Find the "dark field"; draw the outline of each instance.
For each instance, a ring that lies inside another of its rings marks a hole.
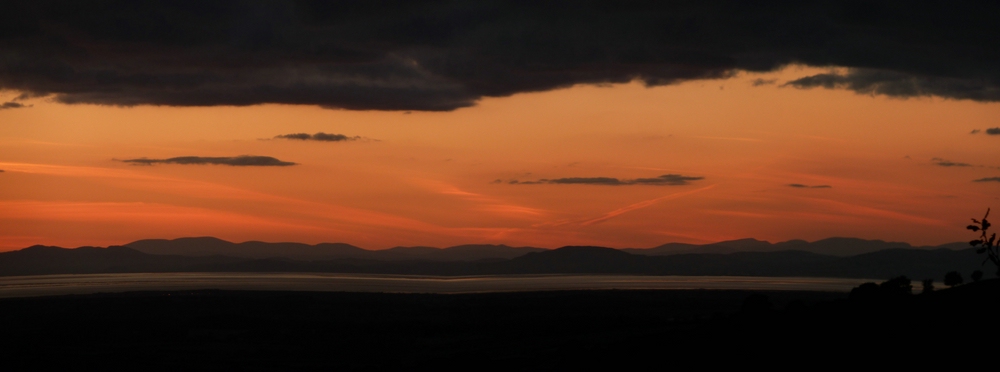
[[[611,369],[644,370],[686,365],[744,366],[748,363],[790,362],[816,358],[847,364],[867,358],[932,359],[940,350],[994,339],[975,313],[996,311],[997,283],[989,281],[943,291],[888,300],[848,301],[845,293],[776,291],[767,292],[691,290],[675,291],[569,291],[469,294],[409,294],[236,291],[143,292],[8,299],[0,300],[4,370],[36,370],[46,367],[148,370],[400,370],[419,367],[441,370],[520,370]],[[919,356],[920,349],[936,351]]]

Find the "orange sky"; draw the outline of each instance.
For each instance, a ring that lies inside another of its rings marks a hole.
[[[482,100],[476,106],[449,112],[392,112],[332,110],[308,106],[276,105],[192,108],[142,106],[129,108],[54,103],[42,98],[26,101],[34,107],[0,111],[0,241],[0,251],[38,244],[67,246],[123,244],[138,239],[212,235],[232,241],[344,242],[375,250],[402,245],[445,246],[470,243],[496,243],[550,247],[578,244],[644,248],[670,242],[700,243],[748,237],[776,241],[844,236],[933,244],[971,239],[964,226],[988,207],[1000,207],[1000,182],[971,182],[976,179],[1000,176],[1000,137],[969,132],[998,126],[1000,105],[933,98],[903,99],[858,95],[850,91],[780,87],[781,82],[826,70],[791,67],[779,72],[647,88],[638,83],[609,86],[586,86]],[[299,163],[289,167],[246,167],[163,164],[139,167],[112,159],[258,155]],[[705,177],[680,186],[621,185],[509,184],[510,180],[528,181],[574,177],[652,178],[667,174]],[[364,137],[357,141],[329,143],[272,139],[276,134],[325,132]],[[971,166],[939,166],[933,157]],[[754,79],[776,79],[777,83],[753,87]],[[831,188],[792,188],[789,184],[827,185]],[[16,96],[18,92],[0,92],[0,102]]]

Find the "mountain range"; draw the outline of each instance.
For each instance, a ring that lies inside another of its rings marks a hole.
[[[553,274],[712,275],[838,277],[884,279],[902,274],[915,279],[942,278],[946,272],[957,271],[967,274],[982,268],[983,259],[964,243],[955,243],[932,247],[914,247],[909,244],[846,238],[834,238],[811,242],[797,240],[773,244],[765,241],[746,239],[702,245],[674,243],[647,249],[615,249],[602,247],[570,246],[554,249],[497,245],[465,245],[446,248],[418,247],[399,247],[377,251],[367,250],[346,244],[319,244],[247,242],[234,243],[214,238],[203,237],[168,240],[142,240],[121,246],[67,248],[36,246],[0,254],[0,276],[60,274],[162,272],[319,272],[455,276],[468,275]]]

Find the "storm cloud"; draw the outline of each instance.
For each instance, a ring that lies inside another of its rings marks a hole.
[[[306,140],[330,142],[352,141],[362,139],[358,136],[351,137],[341,134],[331,134],[320,132],[311,135],[307,133],[297,133],[280,135],[273,137],[277,139]]]
[[[791,64],[846,67],[848,72],[813,75],[786,83],[799,88],[827,87],[900,97],[935,96],[982,101],[1000,101],[1000,34],[995,31],[995,15],[1000,13],[998,2],[824,1],[751,2],[734,0],[674,2],[652,1],[611,2],[591,0],[528,2],[490,1],[251,1],[103,1],[40,0],[4,3],[0,16],[0,88],[20,91],[29,96],[51,96],[55,101],[70,104],[202,106],[281,103],[364,110],[452,110],[473,105],[482,98],[568,87],[577,84],[602,84],[638,81],[650,87],[692,80],[728,78],[741,71],[765,72]]]
[[[287,166],[296,165],[296,163],[282,161],[273,157],[263,156],[255,156],[243,155],[245,156],[225,157],[209,157],[191,156],[177,157],[165,159],[153,159],[143,158],[120,160],[123,162],[139,165],[170,164],[195,165],[217,165],[240,166]]]
[[[630,185],[645,185],[668,186],[686,185],[691,181],[701,180],[705,177],[693,176],[684,176],[676,174],[668,174],[653,178],[622,179],[607,177],[576,177],[552,179],[542,179],[535,181],[526,181],[512,180],[507,183],[512,184],[561,184],[565,185],[570,184],[593,185],[619,186]]]

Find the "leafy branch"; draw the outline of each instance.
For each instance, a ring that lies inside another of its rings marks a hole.
[[[984,265],[987,261],[991,261],[998,267],[998,276],[1000,276],[1000,246],[998,246],[996,239],[996,233],[988,234],[988,230],[991,225],[987,220],[990,210],[991,209],[987,209],[986,213],[981,221],[972,218],[973,224],[968,226],[967,229],[977,232],[981,232],[980,238],[969,242],[973,247],[980,246],[977,250],[977,254],[987,253],[987,257],[983,262]]]

